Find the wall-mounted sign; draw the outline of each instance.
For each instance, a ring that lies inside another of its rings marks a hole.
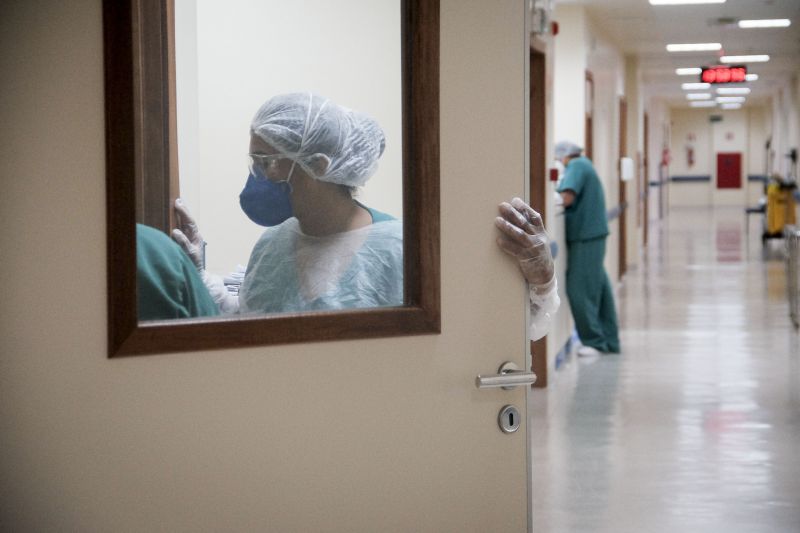
[[[716,84],[725,83],[741,83],[746,81],[747,67],[742,65],[738,66],[729,66],[725,65],[723,66],[703,67],[700,76],[700,81],[704,83]]]

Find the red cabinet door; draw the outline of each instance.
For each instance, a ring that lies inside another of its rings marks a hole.
[[[737,188],[741,188],[741,153],[717,153],[717,189]]]

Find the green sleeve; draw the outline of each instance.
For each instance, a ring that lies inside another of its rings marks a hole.
[[[569,163],[566,169],[561,183],[558,188],[558,192],[563,192],[567,190],[571,190],[575,192],[576,196],[580,195],[586,180],[581,161],[575,160]]]
[[[194,265],[179,246],[163,233],[153,228],[137,224],[137,281],[138,315],[140,320],[153,320],[213,316],[219,314],[218,310]]]

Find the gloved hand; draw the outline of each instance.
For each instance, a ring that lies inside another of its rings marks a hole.
[[[554,265],[549,244],[549,238],[546,232],[540,215],[519,198],[514,198],[510,203],[504,202],[499,205],[500,217],[496,217],[495,224],[501,233],[497,240],[498,245],[507,253],[517,259],[519,267],[530,286],[532,299],[537,295],[548,295],[555,285],[555,278]]]
[[[203,270],[205,266],[204,262],[205,242],[194,219],[180,198],[175,200],[174,208],[177,218],[178,228],[172,230],[172,237],[181,247],[199,270]]]

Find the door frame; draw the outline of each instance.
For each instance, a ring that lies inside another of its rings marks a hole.
[[[547,220],[547,193],[548,189],[546,149],[547,145],[546,126],[547,122],[546,107],[546,65],[547,61],[546,46],[538,39],[533,38],[531,44],[529,54],[529,125],[529,189],[530,205],[539,212],[543,220]],[[547,363],[548,357],[546,336],[530,343],[532,361],[531,370],[537,375],[536,388],[545,388],[548,383],[548,372]]]
[[[622,279],[627,270],[627,208],[628,204],[627,197],[627,187],[626,182],[622,180],[622,158],[626,157],[627,149],[627,102],[625,96],[620,96],[618,105],[619,111],[619,133],[618,174],[618,185],[619,191],[618,195],[619,213],[618,279]]]

